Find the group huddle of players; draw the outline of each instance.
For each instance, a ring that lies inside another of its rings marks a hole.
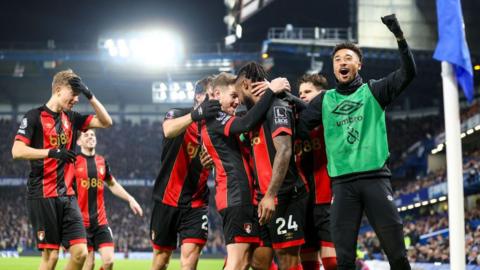
[[[290,83],[284,78],[277,78],[269,82],[261,65],[253,62],[241,68],[237,75],[222,73],[206,78],[197,83],[194,109],[173,109],[168,111],[163,124],[165,136],[162,153],[162,164],[153,192],[155,201],[151,222],[151,238],[154,249],[154,269],[164,269],[172,250],[176,249],[178,233],[181,244],[182,264],[190,265],[186,269],[194,268],[203,245],[207,242],[207,192],[206,181],[213,165],[215,182],[215,205],[222,218],[227,254],[225,269],[270,269],[275,252],[279,265],[291,270],[300,267],[300,248],[306,253],[302,264],[315,264],[317,269],[321,266],[317,252],[322,247],[322,260],[325,269],[336,269],[336,258],[329,231],[329,207],[331,199],[330,180],[326,171],[326,159],[321,126],[314,129],[311,137],[303,139],[295,136],[295,122],[299,115],[299,107],[304,108],[306,104],[327,87],[326,79],[319,74],[302,76],[299,88],[300,99],[293,97],[284,91],[290,91]],[[242,110],[240,104],[245,105],[246,111]]]
[[[154,207],[150,221],[150,239],[154,250],[152,269],[166,269],[173,250],[180,246],[181,269],[195,269],[208,235],[207,203],[208,193],[207,180],[212,173],[215,180],[215,205],[222,218],[227,254],[224,269],[321,269],[355,269],[356,241],[362,216],[364,211],[378,237],[393,270],[410,270],[403,240],[402,222],[394,202],[388,166],[388,147],[385,122],[385,109],[407,86],[417,73],[414,60],[395,15],[388,15],[381,19],[398,40],[401,67],[381,79],[364,82],[359,72],[362,67],[362,51],[352,43],[339,43],[332,51],[332,62],[337,86],[329,91],[326,78],[318,74],[302,76],[298,82],[298,97],[292,95],[290,83],[283,77],[269,81],[261,65],[251,62],[240,68],[236,74],[222,73],[204,78],[197,83],[193,108],[168,110],[163,123],[163,147],[159,163],[160,169],[153,190]],[[98,250],[102,258],[102,270],[112,269],[114,247],[105,212],[103,192],[106,184],[115,195],[127,201],[134,214],[142,215],[142,209],[114,178],[105,159],[95,152],[96,143],[95,128],[109,128],[113,122],[107,111],[80,78],[71,69],[55,74],[52,84],[52,96],[45,105],[29,111],[22,120],[12,148],[13,158],[31,160],[31,171],[28,181],[27,209],[42,257],[39,269],[54,269],[58,259],[58,250],[62,245],[72,255],[65,269],[94,269],[94,251]],[[82,93],[89,101],[96,115],[82,115],[71,110]],[[74,153],[75,143],[81,147],[81,153]]]

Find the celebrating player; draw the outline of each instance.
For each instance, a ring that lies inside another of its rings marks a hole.
[[[71,257],[65,269],[81,269],[87,255],[87,242],[80,212],[72,185],[74,178],[74,167],[75,155],[74,150],[77,131],[92,128],[109,128],[112,124],[112,119],[104,107],[96,98],[77,75],[71,69],[56,73],[52,83],[52,94],[49,100],[45,105],[28,111],[22,120],[13,144],[12,151],[13,158],[30,160],[31,170],[28,181],[27,207],[31,223],[37,238],[37,248],[43,252],[39,269],[54,269],[58,259],[58,250],[61,245],[69,250]],[[71,110],[79,101],[80,92],[88,99],[96,115],[82,115]]]
[[[87,234],[87,239],[88,255],[84,265],[83,270],[93,270],[95,261],[95,250],[99,251],[102,261],[102,270],[108,270],[113,269],[114,249],[113,236],[107,220],[104,202],[104,189],[106,184],[112,193],[118,197],[128,202],[133,213],[142,216],[143,212],[140,206],[136,201],[115,179],[111,174],[109,165],[103,156],[96,154],[95,148],[97,143],[95,132],[91,129],[81,133],[76,143],[81,147],[81,153],[77,155],[75,165],[75,184],[77,197]]]
[[[299,129],[302,133],[323,123],[328,165],[328,173],[332,180],[333,201],[331,208],[332,235],[337,254],[338,269],[355,269],[356,244],[359,227],[364,210],[377,235],[390,263],[391,269],[396,270],[410,269],[405,250],[402,221],[397,211],[390,182],[391,174],[387,166],[389,155],[385,119],[385,108],[404,90],[414,77],[416,73],[415,63],[395,14],[382,17],[382,21],[396,37],[401,57],[401,67],[383,78],[365,83],[359,73],[362,66],[362,54],[359,48],[351,43],[338,44],[333,51],[333,70],[338,83],[336,88],[321,94],[313,99],[300,118]]]
[[[215,117],[220,108],[218,101],[214,100],[205,101],[207,88],[211,87],[207,78],[197,84],[195,92],[194,109],[172,109],[167,112],[163,125],[164,138],[161,158],[160,171],[155,182],[153,192],[154,206],[150,223],[150,235],[154,251],[152,266],[153,270],[166,269],[172,252],[177,246],[177,233],[180,237],[181,247],[181,269],[196,269],[201,250],[206,242],[208,230],[207,203],[208,197],[207,179],[211,168],[204,168],[201,162],[202,143],[200,134],[201,126],[199,121]]]
[[[263,122],[251,131],[251,141],[255,170],[255,191],[258,204],[258,214],[263,244],[272,246],[279,261],[279,269],[301,269],[299,253],[301,246],[304,242],[303,230],[307,195],[305,185],[299,177],[295,164],[293,152],[293,133],[294,121],[292,111],[288,103],[275,97]],[[252,83],[265,80],[266,75],[262,67],[256,63],[249,63],[239,70],[236,83],[236,87],[240,94],[242,102],[249,108],[259,102],[259,98],[251,94]],[[267,267],[270,263],[273,256],[263,249],[259,249],[254,252],[252,265],[256,269]]]
[[[252,174],[248,159],[248,147],[239,140],[238,134],[252,130],[263,118],[274,98],[274,94],[289,88],[288,81],[284,79],[276,79],[270,84],[266,82],[257,82],[252,90],[254,94],[260,91],[266,91],[260,101],[242,117],[237,117],[233,115],[239,103],[238,95],[235,89],[235,76],[227,73],[221,73],[213,80],[213,90],[214,98],[220,101],[221,109],[216,118],[208,119],[202,130],[202,138],[208,152],[213,159],[216,170],[216,206],[223,219],[223,228],[227,250],[227,257],[225,269],[248,269],[251,256],[251,244],[260,244],[258,223],[252,199],[253,183]],[[269,86],[271,90],[266,90]]]
[[[295,141],[295,152],[297,167],[302,178],[308,183],[309,191],[309,198],[307,209],[305,232],[305,238],[306,242],[301,251],[302,266],[304,270],[316,270],[320,269],[320,257],[325,270],[333,270],[337,269],[336,262],[336,256],[330,233],[330,219],[331,185],[326,166],[327,164],[323,134],[323,126],[319,125],[310,132],[308,138],[303,140],[298,138]],[[327,79],[323,76],[318,74],[304,75],[299,79],[299,96],[302,101],[308,104],[314,98],[319,94],[327,89],[328,85]]]

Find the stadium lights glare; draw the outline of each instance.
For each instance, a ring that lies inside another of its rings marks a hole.
[[[422,204],[422,206],[425,206],[429,204],[429,201],[423,201]]]
[[[411,210],[412,208],[413,210],[414,206],[413,204],[409,205],[408,205],[407,209]]]
[[[405,206],[401,207],[402,212],[403,211],[406,211],[408,209],[406,208],[408,207]]]
[[[101,49],[106,49],[111,57],[135,61],[144,64],[151,66],[167,67],[174,66],[183,58],[184,51],[181,39],[178,35],[167,31],[153,31],[151,32],[145,32],[130,34],[120,38],[110,38],[98,43]]]
[[[473,128],[468,130],[467,130],[466,134],[469,135],[473,133],[474,133],[474,129]]]
[[[477,131],[480,130],[480,125],[476,125],[478,126],[474,126],[476,127],[474,128],[476,132]]]
[[[462,138],[466,137],[466,133],[464,132],[462,133],[461,134],[461,138]]]
[[[415,208],[417,208],[421,206],[421,204],[422,203],[418,202],[414,204]]]
[[[445,196],[443,196],[438,199],[440,203],[441,202],[444,201],[448,198]]]
[[[436,199],[432,199],[431,198],[430,203],[433,204],[437,203],[438,200]]]

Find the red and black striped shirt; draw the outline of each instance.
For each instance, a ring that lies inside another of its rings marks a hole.
[[[112,181],[112,176],[110,172],[110,168],[103,156],[97,155],[89,156],[82,154],[78,154],[75,163],[75,183],[77,194],[78,202],[82,215],[84,226],[86,227],[102,225],[108,225],[106,214],[104,200],[104,193],[105,185]]]
[[[216,195],[215,193],[216,206],[219,211],[227,207],[238,206],[252,205],[253,176],[249,164],[248,149],[248,145],[243,145],[236,134],[230,134],[230,127],[235,118],[223,112],[219,112],[217,117],[208,121],[202,128],[202,139],[206,148],[214,163],[216,171],[215,174],[215,179]]]
[[[318,126],[309,132],[309,139],[303,140],[298,137],[295,141],[295,148],[294,146],[297,167],[300,175],[304,181],[308,183],[311,198],[315,204],[329,204],[331,201],[332,195],[330,178],[329,178],[327,170],[327,161],[325,149],[325,145],[323,131],[323,126]]]
[[[266,115],[265,121],[250,133],[253,156],[255,167],[255,186],[256,200],[260,201],[268,189],[272,175],[272,168],[276,152],[275,146],[273,141],[275,137],[282,135],[288,135],[293,136],[294,120],[292,110],[287,102],[279,99],[276,97]],[[305,184],[298,175],[293,153],[289,162],[289,166],[283,183],[277,195],[277,200],[281,200],[288,197],[291,191],[305,187]],[[292,138],[292,148],[294,142]]]
[[[185,132],[172,139],[164,138],[161,159],[160,171],[155,182],[153,194],[154,199],[170,206],[179,207],[197,208],[205,206],[208,200],[208,194],[207,179],[211,170],[203,168],[200,161],[201,141],[200,129],[198,123],[194,122],[188,126]],[[190,109],[171,109],[166,114],[165,121],[185,115],[191,111]]]
[[[82,115],[76,112],[72,111],[56,113],[51,110],[44,106],[28,111],[22,120],[16,136],[15,140],[23,141],[28,146],[38,149],[44,149],[63,148],[73,150],[75,146],[77,130],[85,130],[92,118],[92,115]],[[28,192],[27,197],[31,199],[56,197],[70,195],[75,195],[72,186],[74,178],[74,165],[61,160],[47,157],[43,159],[30,161],[31,167],[27,185]]]

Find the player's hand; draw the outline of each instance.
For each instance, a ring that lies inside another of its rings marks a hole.
[[[270,82],[270,88],[273,92],[277,94],[282,92],[285,91],[291,91],[290,83],[289,82],[286,78],[280,77],[275,79]]]
[[[252,85],[253,89],[251,91],[252,95],[256,96],[261,97],[269,87],[269,82],[265,80],[266,81],[256,82],[252,83]]]
[[[400,38],[404,37],[403,36],[403,32],[401,29],[398,21],[395,14],[391,14],[380,18],[382,21],[395,36],[395,37]]]
[[[205,101],[201,104],[194,110],[191,113],[191,117],[194,122],[199,121],[203,119],[207,119],[215,117],[220,109],[221,109],[220,104],[218,100],[207,100],[209,101]]]
[[[75,77],[71,79],[70,78],[69,83],[71,87],[75,92],[79,92],[83,94],[88,100],[91,100],[93,96],[93,94],[83,82],[80,77]]]
[[[62,148],[60,149],[50,149],[48,153],[48,157],[51,158],[53,158],[65,161],[68,163],[72,163],[76,161],[76,156],[75,152]]]
[[[205,146],[202,146],[202,150],[200,152],[200,160],[203,167],[207,169],[211,169],[213,165],[213,161],[211,157],[208,153],[205,148]]]
[[[141,207],[133,197],[129,200],[129,205],[132,211],[135,215],[139,215],[141,218],[143,215],[143,211]]]
[[[263,226],[264,225],[268,223],[271,219],[272,218],[275,211],[275,198],[276,197],[272,196],[265,195],[258,205],[258,212],[259,224]]]

